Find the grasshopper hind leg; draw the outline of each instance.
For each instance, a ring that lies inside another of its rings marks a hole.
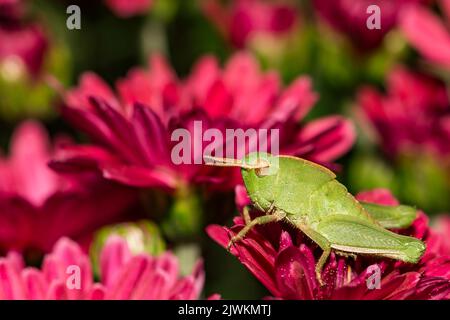
[[[308,237],[316,243],[323,251],[322,255],[320,257],[315,267],[316,278],[321,286],[325,285],[324,284],[321,275],[322,270],[325,264],[326,263],[331,252],[331,243],[324,237],[322,235],[303,224],[299,223],[294,223],[294,225],[304,233]]]
[[[337,255],[342,256],[346,258],[351,258],[355,260],[357,259],[357,255],[353,253],[349,252],[342,251],[338,250],[334,249],[336,250],[333,250]]]
[[[321,275],[322,270],[331,252],[331,247],[329,246],[321,249],[323,249],[323,252],[316,265],[315,269],[316,277],[320,285],[323,286],[324,284]]]
[[[243,209],[243,214],[244,220],[246,225],[250,223],[251,222],[250,211],[250,210],[249,206],[245,206]]]

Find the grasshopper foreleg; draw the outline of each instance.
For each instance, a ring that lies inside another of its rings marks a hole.
[[[275,206],[274,202],[271,202],[271,204],[269,208],[266,213],[266,215],[273,215],[276,211],[277,210]]]
[[[249,206],[245,206],[243,209],[243,215],[246,226],[247,225],[251,222],[250,211],[250,210]]]
[[[286,214],[284,212],[280,211],[276,211],[272,214],[268,215],[260,216],[248,222],[236,235],[232,237],[228,244],[227,249],[229,251],[232,245],[237,242],[242,240],[246,235],[254,226],[258,225],[262,225],[270,223],[279,221],[285,218]],[[247,218],[250,219],[250,218],[247,211]],[[246,213],[244,213],[244,219],[246,219],[245,217]]]

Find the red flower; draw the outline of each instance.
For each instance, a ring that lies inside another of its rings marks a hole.
[[[287,225],[277,224],[270,224],[252,229],[243,241],[235,243],[230,252],[237,257],[271,293],[275,298],[288,299],[439,299],[450,298],[450,256],[444,257],[438,257],[428,248],[426,254],[417,265],[409,265],[391,260],[382,260],[359,256],[354,260],[350,258],[345,258],[332,254],[322,272],[322,278],[325,284],[321,288],[315,276],[315,267],[322,250],[300,232]],[[212,224],[207,229],[208,235],[225,248],[231,236],[237,233],[244,225],[243,219],[239,217],[234,219],[234,226],[230,229]],[[397,204],[396,200],[386,190],[377,190],[367,193],[356,196],[360,199],[382,204]],[[427,242],[428,236],[428,230],[424,223],[424,217],[422,213],[410,229],[405,230],[401,233],[422,238]],[[244,187],[237,187],[237,200],[239,207],[249,203]],[[374,274],[375,270],[379,270],[381,277],[378,290],[372,283],[370,277]]]
[[[403,12],[401,16],[401,27],[406,36],[413,46],[427,59],[446,69],[450,69],[450,32],[448,28],[449,21],[442,22],[439,18],[423,7],[416,5],[417,6],[412,6]],[[444,12],[445,20],[448,20],[450,16],[450,1],[446,0],[440,0],[439,2]]]
[[[150,8],[153,4],[154,0],[105,0],[107,5],[116,15],[120,17],[125,18],[141,14],[145,14]]]
[[[169,251],[156,258],[146,254],[133,255],[130,250],[125,240],[117,236],[109,237],[101,253],[100,282],[95,283],[89,258],[77,244],[66,238],[60,239],[55,245],[51,253],[46,255],[40,270],[32,267],[25,267],[20,255],[13,253],[4,258],[0,258],[0,300],[40,300],[44,299],[55,300],[185,300],[198,299],[204,284],[204,274],[201,261],[197,265],[192,274],[183,278],[179,276],[179,267],[177,258]]]
[[[273,2],[258,0],[239,0],[233,1],[225,8],[216,0],[205,0],[203,7],[206,14],[222,33],[224,33],[236,47],[243,48],[256,37],[263,35],[270,35],[278,37],[290,33],[298,23],[299,18],[295,7],[287,1],[277,1]]]
[[[149,70],[139,69],[132,70],[126,78],[117,82],[117,95],[98,77],[88,72],[83,76],[79,87],[67,93],[63,114],[72,124],[90,135],[96,145],[73,147],[61,151],[53,163],[53,167],[61,169],[87,167],[99,168],[105,178],[140,187],[161,186],[170,190],[190,183],[214,182],[222,188],[228,189],[240,181],[239,171],[235,170],[232,176],[226,171],[206,166],[185,164],[175,165],[170,155],[176,143],[170,140],[174,129],[184,128],[191,134],[193,147],[191,162],[202,160],[205,147],[200,140],[200,148],[196,148],[195,121],[201,121],[204,130],[211,128],[218,130],[226,137],[226,129],[280,129],[280,152],[299,155],[315,161],[328,164],[348,150],[354,141],[353,126],[343,118],[336,116],[319,119],[304,125],[299,124],[316,100],[316,94],[312,92],[309,77],[300,77],[284,90],[275,72],[263,73],[252,57],[242,52],[232,57],[222,71],[213,57],[202,58],[189,77],[183,81],[179,80],[161,57],[152,56]],[[241,151],[247,145],[238,145]],[[218,145],[227,143],[214,141]]]
[[[97,228],[105,224],[116,221],[122,216],[123,212],[135,198],[135,191],[106,183],[99,179],[88,176],[75,180],[68,177],[59,177],[46,166],[51,157],[51,153],[48,139],[44,130],[41,126],[33,122],[23,123],[16,131],[11,143],[11,156],[7,158],[0,157],[0,250],[50,250],[56,240],[63,236],[67,236],[79,240],[84,240]]]
[[[373,88],[364,88],[359,93],[358,103],[366,117],[375,128],[379,136],[380,142],[388,155],[395,155],[405,150],[416,149],[432,152],[443,155],[448,155],[450,151],[450,106],[444,84],[426,76],[411,72],[399,66],[389,74],[387,81],[387,93],[385,97]]]
[[[320,16],[325,20],[333,27],[347,36],[357,48],[364,51],[374,49],[379,46],[387,33],[396,26],[399,13],[412,3],[421,3],[428,2],[428,0],[361,0],[357,1],[347,0],[337,0],[333,1],[323,0],[314,0],[314,5]],[[369,29],[367,26],[367,21],[373,12],[368,14],[367,9],[374,4],[380,8],[380,29]]]

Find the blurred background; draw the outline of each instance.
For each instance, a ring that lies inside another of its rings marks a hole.
[[[24,119],[39,119],[53,136],[63,133],[79,141],[86,141],[86,137],[70,127],[58,113],[62,101],[58,89],[74,87],[83,71],[94,71],[111,85],[134,67],[147,64],[148,57],[154,53],[162,53],[181,79],[186,77],[200,57],[206,54],[215,55],[223,64],[235,51],[244,50],[254,53],[264,70],[276,70],[287,85],[300,75],[309,75],[320,100],[307,115],[305,121],[332,114],[340,114],[353,120],[357,133],[357,139],[351,151],[337,161],[339,178],[353,193],[372,188],[388,188],[404,203],[421,209],[431,216],[450,212],[450,105],[447,93],[450,59],[430,55],[429,42],[442,43],[433,50],[445,53],[444,40],[450,42],[450,33],[445,28],[445,1],[395,0],[314,1],[264,0],[158,0],[125,1],[115,0],[78,1],[50,0],[21,1],[20,9],[11,5],[16,0],[0,0],[0,147],[6,154],[13,131]],[[210,240],[204,233],[195,239],[172,239],[169,232],[165,239],[187,268],[200,256],[204,258],[207,277],[205,295],[219,291],[224,298],[258,298],[268,293],[234,257]],[[415,5],[434,17],[442,30],[436,32],[447,39],[433,40],[434,33],[430,31],[430,39],[414,32],[425,28],[414,21],[414,13],[408,16],[409,5]],[[229,214],[213,216],[218,205],[205,208],[210,211],[211,221],[203,221],[204,225],[213,222],[230,225],[238,210],[231,205],[220,208]],[[65,10],[75,3],[81,10],[81,29],[68,30],[66,23],[71,14]],[[376,11],[365,10],[372,4],[379,5],[381,29],[369,29],[366,22]],[[220,195],[229,199],[232,204],[233,194]]]

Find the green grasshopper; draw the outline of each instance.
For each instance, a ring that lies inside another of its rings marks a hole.
[[[236,242],[242,240],[254,226],[281,221],[286,221],[301,231],[316,243],[323,251],[315,269],[317,279],[322,285],[321,272],[332,250],[338,254],[346,256],[359,254],[390,258],[416,264],[425,251],[425,244],[416,238],[400,235],[390,231],[385,228],[405,228],[411,225],[416,216],[415,208],[402,205],[396,206],[386,206],[360,202],[347,192],[347,188],[336,180],[336,174],[324,167],[303,159],[290,156],[275,156],[265,153],[250,153],[242,160],[211,157],[205,157],[206,164],[218,166],[240,166],[244,183],[253,206],[266,214],[251,220],[248,208],[244,208],[243,214],[246,225],[238,234],[231,238],[228,249]]]

